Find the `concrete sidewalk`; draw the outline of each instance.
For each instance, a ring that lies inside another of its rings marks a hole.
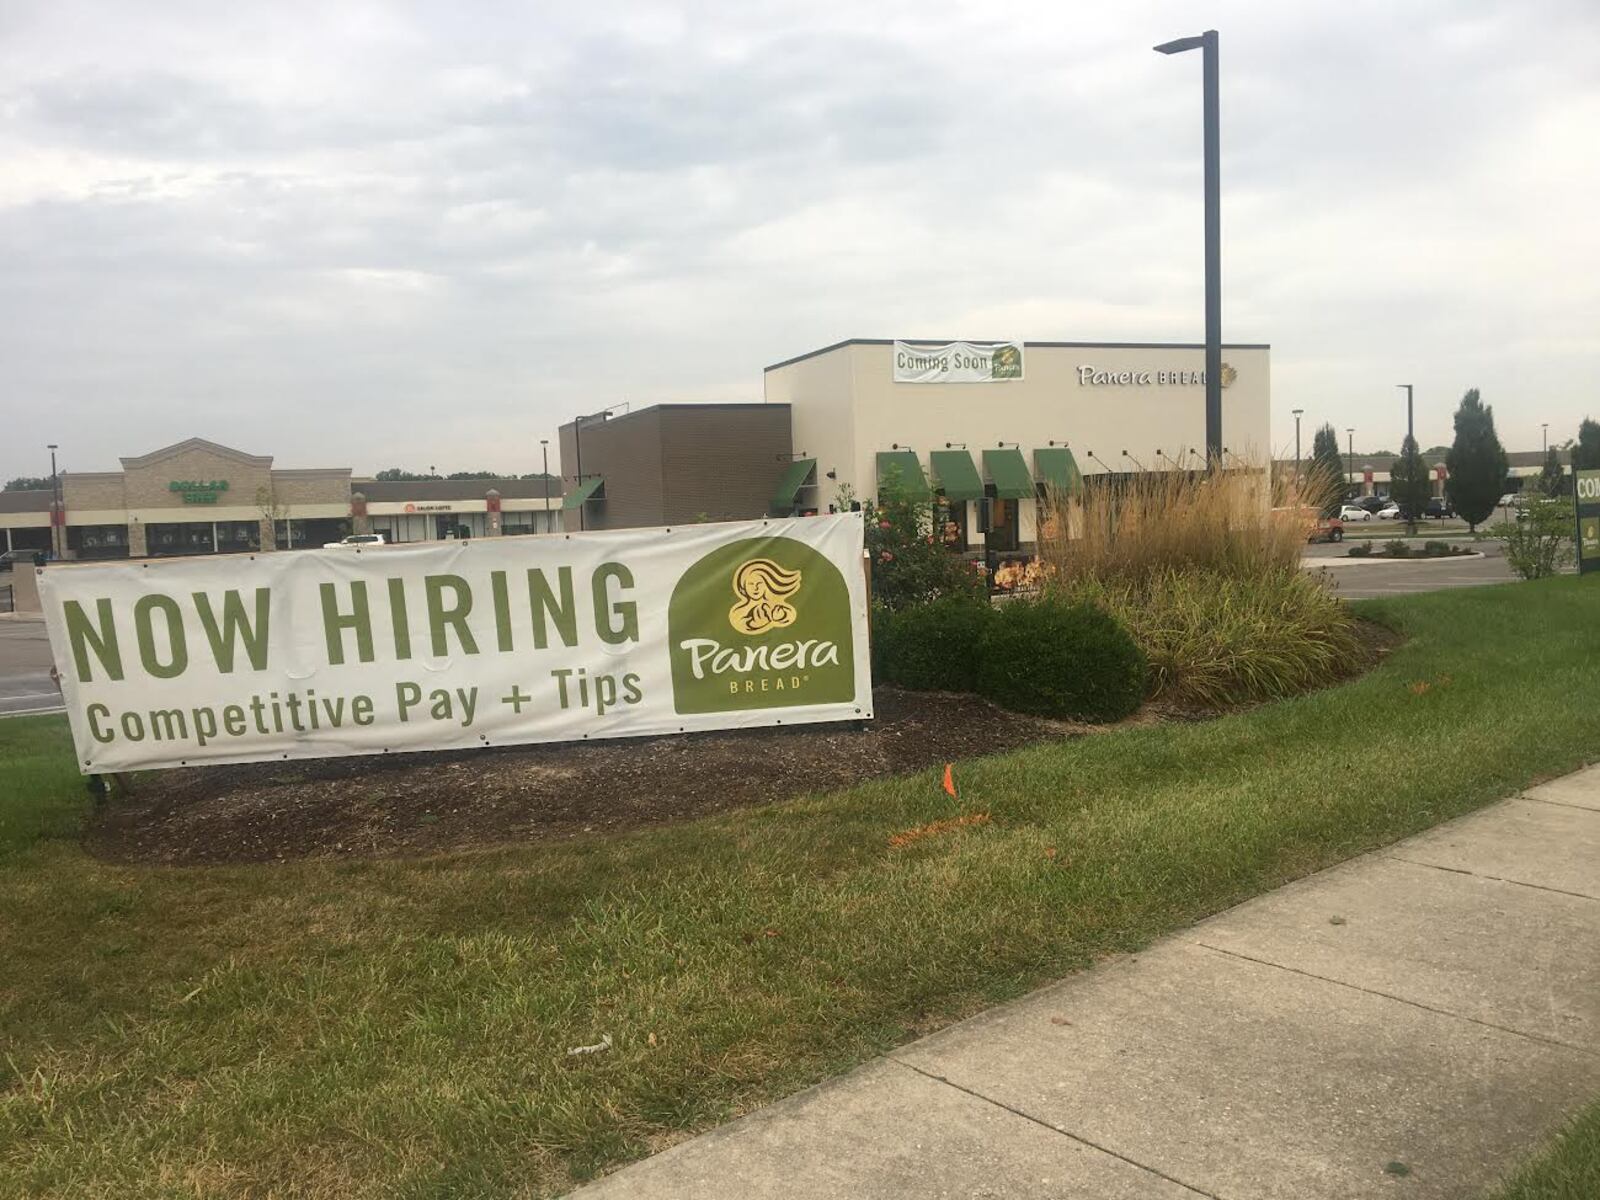
[[[1260,897],[1162,941],[1146,953],[1118,959],[905,1047],[852,1073],[677,1146],[579,1191],[581,1198],[804,1197],[808,1200],[945,1197],[1091,1200],[1217,1198],[1477,1197],[1600,1089],[1600,766]]]

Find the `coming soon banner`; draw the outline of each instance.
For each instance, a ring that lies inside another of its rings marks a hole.
[[[1001,381],[1021,381],[1024,377],[1023,342],[981,343],[958,342],[936,345],[922,345],[896,341],[893,347],[893,380],[897,383],[986,383]]]
[[[45,568],[40,588],[54,660],[61,678],[81,771],[88,774],[158,767],[448,749],[871,718],[872,714],[860,513],[827,517],[400,546]]]

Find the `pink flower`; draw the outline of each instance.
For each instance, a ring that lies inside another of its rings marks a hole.
[[[880,561],[885,563],[893,561],[894,555],[886,550],[881,552],[880,557]]]
[[[892,529],[891,522],[885,519],[886,520],[880,520],[879,525],[880,529],[885,530]]]

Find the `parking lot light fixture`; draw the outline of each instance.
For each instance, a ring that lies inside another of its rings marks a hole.
[[[1172,55],[1196,49],[1202,50],[1202,94],[1204,221],[1205,358],[1205,420],[1207,466],[1219,466],[1222,452],[1221,341],[1220,195],[1218,32],[1208,29],[1200,35],[1177,39],[1153,47],[1159,54]]]

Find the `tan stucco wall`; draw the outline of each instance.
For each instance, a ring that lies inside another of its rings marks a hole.
[[[964,442],[981,470],[981,450],[1016,442],[1031,465],[1033,450],[1066,441],[1084,474],[1135,470],[1124,449],[1151,471],[1170,467],[1156,450],[1175,457],[1188,447],[1204,451],[1204,387],[1200,384],[1088,384],[1080,382],[1079,366],[1110,372],[1202,372],[1205,358],[1202,348],[1151,346],[1026,346],[1024,380],[974,384],[913,384],[893,382],[892,345],[852,344],[766,373],[766,399],[793,405],[794,448],[818,459],[819,478],[831,468],[863,498],[876,493],[876,454],[897,443],[915,449],[926,471],[929,451]],[[1223,359],[1239,373],[1223,394],[1223,441],[1234,455],[1266,461],[1270,451],[1270,360],[1266,348],[1224,347]]]

